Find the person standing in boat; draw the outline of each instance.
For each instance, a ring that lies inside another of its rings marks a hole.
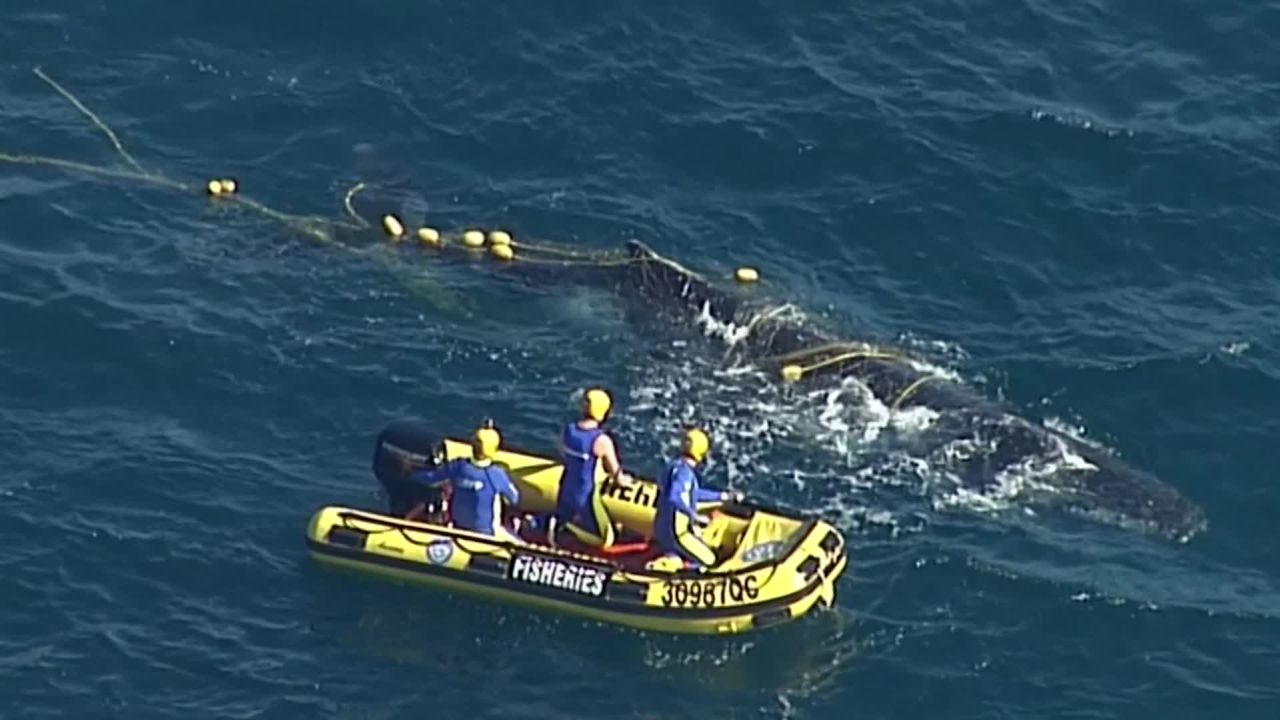
[[[611,547],[616,540],[613,524],[603,503],[601,485],[596,481],[597,463],[603,463],[608,480],[630,484],[631,480],[622,470],[615,443],[602,426],[610,411],[612,402],[609,393],[600,388],[588,388],[583,395],[582,417],[566,425],[558,442],[564,464],[564,471],[557,493],[556,508],[547,523],[547,538],[552,547],[556,545],[557,532],[562,527],[583,543],[601,549]]]
[[[491,421],[486,421],[475,433],[472,440],[473,458],[458,458],[436,468],[417,471],[409,476],[410,481],[431,487],[437,487],[446,483],[452,486],[450,506],[454,527],[492,536],[504,541],[519,542],[518,538],[501,525],[501,501],[505,499],[512,507],[519,503],[519,493],[504,468],[493,464],[493,459],[501,445],[501,437]]]
[[[664,553],[678,557],[688,565],[710,567],[716,563],[716,554],[702,538],[699,529],[709,523],[708,518],[697,513],[697,504],[705,502],[722,502],[741,499],[741,495],[735,492],[701,489],[696,467],[706,458],[710,448],[710,439],[702,429],[690,428],[685,432],[679,456],[668,464],[660,481],[654,525],[654,541]]]

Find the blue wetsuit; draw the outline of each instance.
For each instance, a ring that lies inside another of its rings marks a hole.
[[[665,552],[677,555],[686,561],[706,566],[714,563],[715,555],[694,531],[693,527],[697,517],[696,503],[720,501],[727,499],[727,494],[719,491],[702,489],[695,468],[680,457],[668,464],[659,484],[659,493],[654,524],[654,539],[659,548]]]
[[[451,482],[453,489],[451,508],[453,523],[455,527],[489,535],[498,535],[500,512],[499,499],[504,498],[512,505],[519,503],[519,493],[503,468],[493,465],[479,466],[467,459],[455,459],[437,468],[415,472],[409,477],[412,481],[430,486]]]
[[[599,459],[593,451],[593,445],[605,431],[600,427],[581,429],[575,421],[566,425],[562,437],[564,457],[564,473],[558,489],[554,518],[582,541],[594,546],[605,547],[612,546],[614,539],[614,531],[604,507],[599,488],[595,478]]]

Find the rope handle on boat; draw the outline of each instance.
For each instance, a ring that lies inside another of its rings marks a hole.
[[[702,574],[691,576],[678,576],[650,571],[642,576],[626,569],[615,561],[610,561],[590,556],[558,550],[559,553],[568,555],[573,558],[591,561],[595,564],[603,564],[613,567],[618,576],[630,582],[645,586],[677,580],[713,580],[720,576],[726,578],[738,573],[727,573],[709,576]],[[410,533],[412,529],[397,523],[383,523],[391,526],[382,532],[393,530],[400,534],[409,544],[425,548],[429,546],[429,542],[414,538]],[[449,539],[469,554],[479,556],[491,556],[497,554],[496,550],[482,545],[483,551],[472,550],[472,540],[453,537]],[[339,516],[345,529],[360,530],[353,522],[359,519],[349,512],[343,512]],[[529,549],[508,541],[495,539],[489,546],[498,544],[510,551],[523,550],[539,550],[536,546]],[[779,569],[779,565],[774,563],[761,584],[768,584]]]
[[[538,546],[527,546],[496,538],[490,541],[480,541],[450,535],[449,539],[469,554],[479,556],[490,556],[498,554],[495,545],[511,551],[524,550],[538,550]],[[389,523],[385,521],[381,523],[388,528],[379,532],[389,532],[393,530],[401,535],[409,544],[424,548],[430,546],[430,541],[424,541],[413,537],[410,533],[416,531],[399,523]],[[619,565],[615,562],[558,548],[557,553],[576,559],[621,569]],[[345,512],[340,515],[343,528],[361,530],[351,523],[356,519],[352,513]],[[482,543],[479,550],[472,549],[475,543]],[[424,529],[416,532],[430,532]]]

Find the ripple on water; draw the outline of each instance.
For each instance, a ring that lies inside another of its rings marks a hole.
[[[156,6],[147,17],[88,7],[78,16],[7,10],[0,43],[18,52],[5,80],[0,146],[116,163],[101,136],[25,71],[35,55],[119,130],[141,161],[192,181],[227,172],[274,208],[330,214],[355,179],[383,181],[411,222],[509,224],[519,233],[608,248],[636,236],[721,278],[738,263],[760,265],[766,290],[805,306],[851,336],[901,337],[941,366],[1113,447],[1204,501],[1216,525],[1205,539],[1177,549],[984,498],[954,498],[939,467],[910,444],[934,419],[879,407],[855,386],[809,395],[784,392],[760,377],[647,336],[644,356],[601,297],[528,297],[482,274],[389,254],[335,255],[250,212],[162,192],[21,169],[0,179],[7,221],[0,235],[0,436],[7,468],[1,477],[0,694],[32,717],[89,714],[389,718],[436,710],[493,716],[678,717],[712,705],[729,717],[963,716],[1188,714],[1245,716],[1274,704],[1276,595],[1267,464],[1276,363],[1276,266],[1268,245],[1276,172],[1274,58],[1256,50],[1276,27],[1273,7],[1027,3],[979,14],[968,4],[805,9],[759,4],[722,13],[660,5],[564,18],[552,7],[451,11],[326,7],[325,24],[286,2],[245,24],[215,7]],[[616,421],[626,456],[656,467],[681,421],[705,421],[718,443],[710,477],[831,518],[849,535],[854,559],[834,610],[772,634],[726,642],[650,637],[322,572],[304,561],[299,538],[308,509],[325,502],[374,502],[366,465],[373,432],[391,415],[413,414],[460,429],[487,413],[500,417],[509,442],[541,446],[586,377],[622,388]],[[381,35],[383,44],[344,44],[390,23],[436,32]]]

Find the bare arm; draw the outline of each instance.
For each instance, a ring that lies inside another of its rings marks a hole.
[[[615,444],[607,434],[600,434],[593,443],[593,451],[603,462],[607,475],[611,478],[622,478],[622,468],[617,453]]]

